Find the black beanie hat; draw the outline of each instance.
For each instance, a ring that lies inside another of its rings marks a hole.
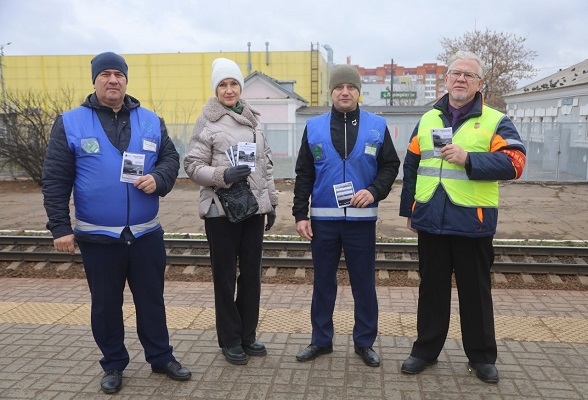
[[[125,76],[128,82],[128,67],[123,57],[115,53],[111,52],[105,52],[95,56],[91,61],[92,78],[92,82],[95,83],[95,80],[99,73],[107,69],[114,69],[122,72]]]

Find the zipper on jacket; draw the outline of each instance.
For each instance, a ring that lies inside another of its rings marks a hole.
[[[129,183],[128,183],[124,186],[126,186],[127,198],[127,214],[126,218],[127,218],[125,230],[127,226],[128,227],[129,227],[130,219],[130,198],[129,187]],[[126,242],[126,243],[129,247],[132,243],[132,241],[127,239]]]
[[[257,149],[256,136],[256,132],[255,128],[252,128],[253,138],[253,142],[255,145],[256,150],[255,151],[255,156],[254,163],[257,163],[258,155]]]
[[[344,147],[343,168],[343,180],[345,183],[346,179],[346,159],[348,154],[347,147],[347,114],[345,111],[344,116]],[[343,208],[344,214],[346,217],[347,213],[347,208]]]
[[[347,157],[348,154],[347,149],[347,113],[344,113],[344,155],[343,160],[345,161]]]

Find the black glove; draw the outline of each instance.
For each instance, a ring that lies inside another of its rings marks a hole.
[[[273,207],[271,212],[267,214],[267,223],[265,226],[265,231],[269,231],[274,224],[276,220],[276,212],[275,207]]]
[[[227,184],[235,182],[242,180],[248,176],[251,172],[251,168],[247,165],[240,165],[238,166],[231,167],[224,171],[224,180]]]

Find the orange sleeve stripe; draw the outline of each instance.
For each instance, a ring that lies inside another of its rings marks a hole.
[[[491,144],[491,148],[490,151],[493,152],[497,151],[500,149],[508,146],[508,144],[501,136],[497,135],[495,135],[493,140]]]
[[[408,150],[413,153],[417,155],[419,155],[421,154],[420,147],[418,140],[418,136],[415,135],[412,139],[409,145]]]

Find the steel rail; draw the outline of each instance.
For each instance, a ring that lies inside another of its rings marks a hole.
[[[522,245],[495,245],[495,253],[498,257],[493,266],[493,271],[507,273],[553,274],[562,275],[588,275],[588,247],[581,247]],[[53,248],[53,239],[48,236],[0,236],[0,261],[25,262],[82,263],[79,251],[74,254],[58,253]],[[263,267],[294,268],[312,268],[312,260],[309,241],[264,241]],[[418,270],[417,244],[413,243],[376,243],[376,268],[380,270],[397,271]],[[167,250],[168,264],[185,266],[192,265],[210,265],[207,240],[203,239],[184,239],[166,238],[165,243]],[[345,268],[344,256],[341,257],[340,268]],[[563,263],[562,258],[568,259]],[[541,258],[541,262],[534,259]],[[550,262],[545,262],[545,257]]]

